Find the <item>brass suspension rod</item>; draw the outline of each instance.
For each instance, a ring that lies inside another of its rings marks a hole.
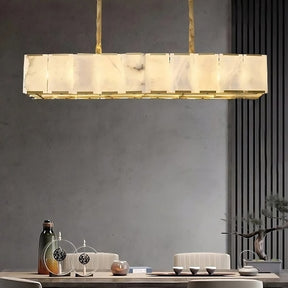
[[[189,12],[189,53],[194,53],[195,51],[195,47],[194,43],[195,35],[194,16],[194,13],[193,0],[188,0]]]
[[[102,53],[102,42],[101,44],[102,38],[102,0],[97,0],[97,11],[96,28],[96,42],[95,53],[100,54]]]

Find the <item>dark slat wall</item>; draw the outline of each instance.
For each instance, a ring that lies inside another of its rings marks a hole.
[[[269,93],[263,96],[258,100],[237,100],[229,102],[229,117],[230,121],[229,134],[230,159],[229,166],[229,217],[228,228],[230,232],[235,230],[244,233],[254,230],[251,225],[240,220],[247,215],[247,211],[255,211],[255,216],[260,217],[261,211],[265,206],[265,199],[268,195],[275,194],[288,198],[287,186],[288,176],[288,145],[288,94],[288,0],[232,0],[232,53],[267,54],[268,58],[268,77]],[[282,258],[284,268],[288,268],[288,234],[287,229],[284,231],[274,232],[266,237],[266,252],[269,258]],[[253,239],[245,239],[231,234],[228,238],[228,246],[232,261],[232,267],[236,268],[240,262],[240,253],[244,250],[253,250]],[[267,226],[277,225],[277,220],[266,221]],[[245,253],[243,258],[253,258],[252,254]],[[237,221],[236,226],[233,218]]]

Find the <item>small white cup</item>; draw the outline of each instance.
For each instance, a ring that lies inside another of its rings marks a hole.
[[[183,269],[183,267],[181,266],[174,266],[173,269],[176,275],[180,275]]]
[[[209,266],[205,267],[205,268],[209,275],[211,275],[215,272],[216,268],[215,266]]]
[[[198,272],[200,268],[201,267],[192,266],[188,268],[190,269],[190,270],[193,275],[196,275]]]

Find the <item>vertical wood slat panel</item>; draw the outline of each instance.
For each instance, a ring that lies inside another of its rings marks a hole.
[[[253,158],[254,175],[252,176],[254,183],[253,189],[251,192],[254,196],[254,203],[253,208],[249,211],[255,211],[254,216],[259,218],[259,213],[261,205],[261,193],[258,193],[261,191],[260,184],[260,175],[261,175],[260,171],[261,166],[260,165],[260,149],[256,148],[260,146],[259,138],[260,140],[261,122],[260,120],[261,116],[261,111],[260,100],[258,105],[253,100],[254,110],[255,108],[253,121],[254,125],[254,140],[253,144],[254,150],[254,160]],[[254,19],[254,47],[253,52],[257,54],[261,54],[260,47],[261,34],[259,33],[260,29],[260,21],[261,19],[259,13],[255,13],[255,11],[260,11],[260,0],[256,0],[252,3],[254,3],[254,10],[252,16]],[[255,127],[259,127],[259,129],[255,129]]]
[[[259,100],[260,112],[260,136],[258,144],[259,150],[260,159],[259,166],[260,171],[259,188],[259,194],[261,198],[260,200],[259,207],[258,216],[260,217],[261,210],[265,205],[265,200],[267,188],[266,181],[266,158],[265,154],[266,150],[266,128],[267,124],[266,117],[267,96],[263,97]],[[266,1],[261,0],[260,3],[260,12],[259,10],[260,26],[258,32],[260,35],[259,52],[262,54],[267,54],[267,48],[266,44],[267,40],[267,5]]]
[[[288,150],[285,146],[288,139],[287,123],[288,117],[284,112],[288,105],[285,99],[285,92],[288,92],[288,77],[287,73],[288,61],[288,20],[285,16],[288,12],[288,6],[284,0],[232,0],[232,53],[267,54],[268,58],[268,81],[269,93],[258,100],[236,100],[229,104],[229,116],[232,124],[229,133],[229,155],[230,159],[229,180],[230,189],[229,202],[229,231],[248,232],[252,230],[252,226],[241,221],[242,217],[247,217],[248,212],[253,212],[255,217],[261,216],[261,211],[265,206],[265,198],[273,193],[287,198],[286,186],[287,188],[288,174],[286,164],[288,160]],[[269,234],[266,240],[266,252],[269,258],[279,258],[283,260],[283,268],[288,268],[288,249],[285,244],[288,238],[287,230]],[[240,262],[240,252],[247,249],[253,250],[253,240],[248,241],[231,235],[228,239],[228,246],[232,261],[232,267],[236,268]],[[275,220],[267,220],[265,225],[270,226],[280,224]],[[236,226],[231,219],[237,219]]]
[[[284,113],[288,107],[288,101],[283,96],[282,101],[282,105],[281,109],[283,125],[282,127],[283,135],[285,135],[281,138],[282,146],[282,154],[284,161],[282,168],[282,177],[283,193],[283,197],[288,197],[288,192],[285,188],[287,187],[288,175],[287,167],[285,163],[287,163],[288,150],[286,147],[288,142],[287,141],[288,133],[287,129],[288,127],[287,123],[288,123],[287,113]],[[288,51],[288,37],[283,37],[283,35],[287,35],[288,31],[288,19],[283,12],[282,23],[283,24],[282,35],[278,37],[282,37],[282,43],[283,55],[281,71],[283,76],[281,85],[283,93],[283,95],[287,94],[288,90],[288,83],[287,79],[288,71],[288,53],[285,51]],[[282,232],[282,249],[283,249],[282,253],[287,260],[288,258],[288,249],[287,245],[288,233],[287,229]],[[282,7],[283,11],[288,11],[288,4],[286,0],[282,0]],[[288,266],[287,263],[286,267]]]
[[[266,181],[265,198],[271,194],[272,189],[271,182],[272,184],[271,173],[271,168],[272,164],[271,159],[271,151],[272,141],[271,137],[272,121],[272,117],[271,113],[272,103],[271,98],[273,94],[273,86],[272,77],[268,77],[268,84],[270,91],[266,98],[266,107],[265,105],[266,113],[265,123],[266,129],[266,139],[264,139],[265,143],[265,155],[266,161],[265,168],[266,174],[265,172]],[[272,71],[272,60],[271,53],[274,51],[271,51],[272,43],[271,44],[273,18],[272,17],[272,13],[267,12],[272,10],[272,1],[266,0],[266,22],[267,20],[266,29],[266,36],[267,34],[266,47],[267,55],[269,55],[268,60],[268,71]],[[265,242],[266,247],[266,251],[271,251],[271,237],[266,237]],[[271,226],[272,222],[270,219],[265,219],[266,226]]]
[[[254,143],[255,132],[254,125],[249,124],[255,122],[255,101],[247,101],[248,109],[248,121],[247,125],[248,141],[248,172],[249,170],[248,178],[247,201],[248,211],[254,211],[253,206],[254,201],[254,197],[249,196],[254,193],[254,184],[255,180],[254,161],[255,148]],[[255,6],[255,1],[248,1],[248,12],[247,10],[248,18],[248,23],[247,27],[248,37],[248,51],[252,51],[253,54],[255,54],[255,16],[254,18],[255,12],[254,8]],[[253,239],[249,239],[247,249],[249,249],[253,243]],[[248,221],[247,234],[253,228]]]
[[[283,129],[284,125],[283,110],[283,97],[278,97],[277,105],[278,109],[278,129],[277,133],[278,139],[278,149],[277,160],[278,168],[277,166],[278,172],[278,190],[283,192],[282,193],[281,197],[285,197],[283,182],[283,162],[280,160],[285,158],[284,157],[283,149],[284,151],[283,138],[285,138],[280,135],[284,135],[284,131]],[[284,19],[282,11],[284,7],[284,2],[279,0],[278,11],[279,16],[278,21],[278,55],[283,55],[284,59],[284,48],[282,34],[283,36],[284,23]],[[284,95],[284,91],[283,87],[284,79],[283,75],[284,75],[283,63],[284,61],[278,65],[278,95]],[[278,255],[284,255],[284,249],[285,242],[283,242],[283,231],[279,231],[278,240],[280,245],[278,245],[278,249],[277,251]]]
[[[236,164],[237,162],[237,133],[237,129],[235,129],[237,122],[237,108],[238,100],[229,102],[228,107],[228,117],[231,122],[231,126],[229,126],[228,151],[228,156],[230,161],[231,167],[234,167],[232,174],[229,166],[229,170],[228,175],[231,177],[228,177],[228,182],[229,188],[235,193],[230,193],[230,196],[228,198],[228,209],[226,217],[227,221],[227,231],[234,231],[236,225],[234,225],[235,217],[238,213],[237,194],[237,180],[238,168]],[[237,44],[237,40],[236,33],[238,24],[237,21],[232,21],[232,31],[235,31],[232,34],[232,51],[236,51]],[[238,251],[238,238],[235,238],[234,241],[231,241],[231,236],[228,236],[227,243],[227,248],[230,253],[233,251]],[[237,5],[236,1],[232,1],[231,6],[231,11],[232,19],[236,19],[237,11]],[[238,266],[234,264],[238,262],[238,255],[234,252],[233,258],[234,266]]]
[[[284,111],[288,111],[288,100],[287,102],[284,96],[283,98],[283,105],[282,109],[283,117],[283,127],[284,135],[282,145],[283,143],[283,151],[284,163],[287,163],[288,159],[288,149],[285,148],[288,142],[288,134],[287,129],[288,125],[285,123],[288,123],[288,113],[284,113]],[[284,59],[283,60],[283,65],[282,69],[284,77],[283,84],[282,83],[283,93],[285,95],[288,91],[288,83],[287,79],[288,69],[288,57],[287,53],[284,52],[288,50],[288,37],[284,37],[286,38],[283,38],[283,51],[284,49],[283,55]],[[288,193],[288,192],[285,191],[285,187],[287,187],[288,183],[288,171],[287,167],[283,164],[283,195],[287,197]],[[287,229],[286,229],[283,234],[282,241],[283,239],[283,254],[285,257],[285,259],[288,259],[288,248],[286,244],[285,246],[285,239],[288,239],[288,233]],[[283,21],[284,25],[283,30],[283,35],[287,35],[288,31],[288,17],[284,17],[284,13],[283,15]],[[288,5],[287,1],[283,0],[283,10],[286,11],[288,10]]]
[[[279,32],[278,22],[279,16],[278,7],[281,0],[272,2],[273,7],[272,10],[277,11],[277,19],[274,20],[272,24],[272,34],[276,33],[277,37],[276,36],[277,41],[272,41],[272,59],[273,71],[277,72],[277,77],[272,77],[273,85],[274,89],[271,93],[275,96],[272,99],[272,109],[271,113],[272,117],[272,135],[273,139],[272,144],[272,191],[278,191],[279,193],[278,186],[278,173],[279,175],[278,166],[278,132],[279,125],[278,118],[278,100],[279,96],[278,79],[276,78],[280,77],[278,70],[279,63],[278,62],[279,53],[278,48],[279,43],[278,30]],[[272,242],[271,253],[272,258],[276,258],[280,247],[281,243],[279,239],[279,231],[271,235]],[[276,226],[278,222],[276,218],[272,220],[273,226]]]

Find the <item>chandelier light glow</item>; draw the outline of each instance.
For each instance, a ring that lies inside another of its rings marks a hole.
[[[193,1],[189,0],[189,54],[176,54],[172,53],[154,54],[132,53],[124,54],[102,54],[101,39],[101,0],[97,0],[97,41],[95,54],[58,54],[24,55],[24,71],[23,92],[36,99],[143,99],[156,99],[231,99],[240,98],[255,99],[267,92],[267,55],[219,54],[200,54],[194,53],[194,36]]]

